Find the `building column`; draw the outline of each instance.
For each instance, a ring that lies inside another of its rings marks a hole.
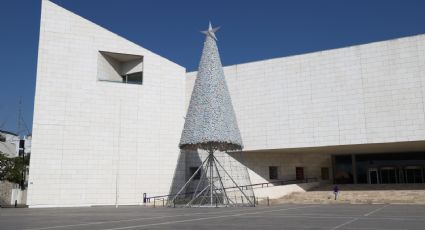
[[[353,182],[355,184],[357,184],[357,175],[356,162],[356,158],[355,154],[352,154],[351,156],[352,162],[352,166]]]
[[[331,172],[333,184],[336,184],[335,177],[335,156],[333,155],[331,155],[331,168],[332,172]]]

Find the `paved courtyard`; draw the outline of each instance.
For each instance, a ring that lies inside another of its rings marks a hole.
[[[138,229],[203,229],[207,230],[226,229],[256,229],[353,229],[425,229],[425,206],[415,205],[295,205],[288,204],[270,207],[238,208],[152,208],[137,206],[123,207],[60,208],[38,209],[0,209],[0,230],[16,230],[20,229],[33,230],[51,229],[66,230],[77,230],[88,229],[99,230]]]

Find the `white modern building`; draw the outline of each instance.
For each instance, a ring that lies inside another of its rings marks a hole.
[[[155,195],[165,194],[186,180],[191,168],[198,166],[199,162],[177,149],[196,73],[187,73],[184,68],[46,0],[42,4],[34,117],[28,200],[30,207],[140,204],[144,193]],[[247,165],[252,183],[282,180],[313,178],[338,183],[424,183],[425,146],[425,34],[398,39],[224,67],[227,82],[245,147],[244,152],[231,154],[236,164]]]
[[[31,153],[31,143],[32,137],[31,135],[27,135],[22,138],[17,134],[9,131],[4,130],[0,130],[0,153],[2,153],[9,157],[17,157],[21,155],[22,153],[22,147],[24,150],[25,155]]]
[[[19,156],[19,145],[20,137],[16,134],[8,131],[0,130],[0,153],[4,154],[5,156],[13,158]]]

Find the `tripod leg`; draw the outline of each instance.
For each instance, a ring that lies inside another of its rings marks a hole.
[[[211,150],[208,157],[209,157],[210,174],[210,206],[213,206],[213,182],[214,184],[213,179],[213,162],[214,160],[213,151]]]
[[[198,197],[199,197],[199,195],[203,193],[205,189],[205,187],[199,194],[198,196],[198,192],[197,194],[199,187],[202,182],[204,177],[206,177],[206,175],[208,171],[209,166],[207,163],[204,171],[203,171],[200,179],[198,183],[194,193],[191,200],[187,203],[186,207],[188,205],[190,206],[194,200]]]
[[[251,206],[253,205],[251,201],[248,197],[238,185],[233,179],[230,175],[220,163],[215,157],[214,155],[213,157],[215,161],[223,170],[235,185],[245,197],[248,201]]]
[[[200,191],[189,203],[185,205],[185,207],[187,206],[191,206],[192,202],[205,192],[209,187],[210,185],[208,184],[205,188]]]
[[[203,166],[205,163],[209,158],[208,156],[202,163],[199,167],[195,172],[183,186],[176,194],[171,201],[171,203],[174,203],[175,200],[181,193],[186,187],[193,179],[198,172]]]
[[[214,164],[215,167],[217,172],[219,182],[220,182],[222,189],[223,192],[227,202],[226,203],[227,206],[229,203],[229,199],[225,190],[225,188],[223,184],[222,179],[217,166],[218,165]]]

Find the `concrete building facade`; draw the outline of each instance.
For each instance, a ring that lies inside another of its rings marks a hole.
[[[42,5],[33,130],[33,140],[29,184],[28,205],[33,206],[61,206],[115,204],[136,204],[142,202],[142,192],[153,194],[162,193],[168,190],[174,175],[175,166],[179,153],[178,146],[184,114],[185,74],[184,68],[112,33],[48,1],[43,1]],[[135,78],[125,78],[134,74]]]
[[[196,73],[187,73],[184,68],[112,33],[48,1],[43,1],[40,35],[28,201],[31,207],[118,204],[137,204],[142,202],[143,193],[154,195],[166,194],[186,179],[190,168],[198,166],[197,155],[180,153],[178,144]],[[235,65],[224,68],[225,74],[245,148],[243,152],[229,154],[235,163],[247,166],[252,183],[297,179],[312,177],[335,183],[411,183],[424,182],[425,146],[425,35],[410,37],[306,54]]]
[[[296,168],[302,168],[305,177],[321,177],[321,171],[329,169],[329,179],[337,172],[332,172],[332,155],[350,154],[421,152],[419,165],[423,168],[425,145],[425,107],[424,103],[425,91],[425,35],[420,35],[399,39],[287,57],[229,66],[224,69],[245,146],[245,160],[251,170],[252,183],[268,181],[269,166],[278,166],[280,173],[279,179],[292,179],[296,177]],[[186,101],[188,101],[196,73],[187,73]],[[420,173],[424,176],[422,168]]]

